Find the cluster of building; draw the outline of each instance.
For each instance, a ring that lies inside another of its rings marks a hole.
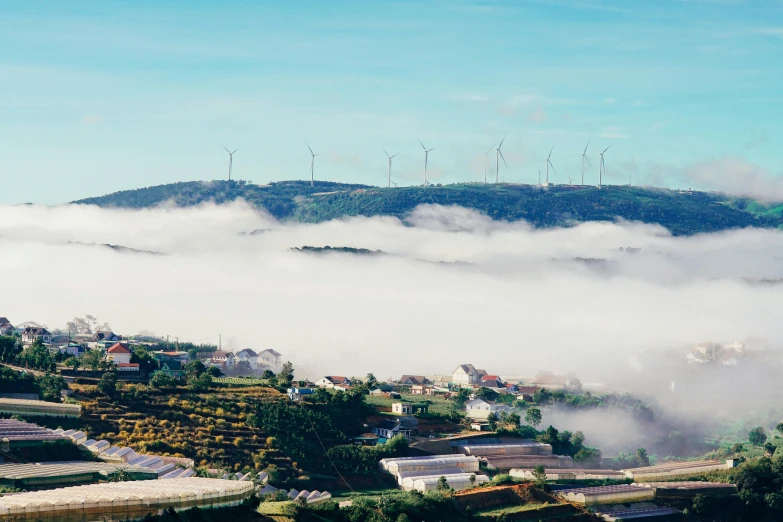
[[[53,334],[43,326],[31,325],[23,325],[16,327],[5,317],[0,317],[0,335],[17,335],[24,346],[41,343],[53,353],[60,353],[79,358],[91,350],[101,350],[105,360],[111,361],[116,369],[124,374],[137,374],[141,371],[139,363],[132,362],[134,346],[142,346],[150,350],[159,363],[159,371],[175,378],[182,378],[185,373],[184,365],[191,359],[186,351],[168,351],[157,349],[159,343],[154,339],[126,339],[110,330],[102,330],[88,334]],[[219,350],[198,352],[195,356],[206,365],[220,368],[225,374],[262,374],[266,369],[278,374],[282,364],[281,354],[272,348],[257,352],[249,347],[236,352]]]

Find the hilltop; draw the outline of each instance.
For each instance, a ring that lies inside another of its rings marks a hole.
[[[121,208],[147,208],[166,203],[186,207],[208,202],[222,203],[242,199],[279,219],[315,223],[348,216],[369,216],[388,215],[402,218],[420,204],[458,205],[480,211],[497,220],[525,220],[537,227],[567,226],[576,222],[625,220],[659,224],[678,236],[748,227],[777,228],[783,226],[783,204],[765,205],[751,199],[723,194],[625,186],[606,186],[600,189],[590,186],[557,186],[546,188],[530,185],[503,184],[487,185],[478,183],[423,187],[382,188],[365,185],[317,181],[313,187],[306,181],[284,181],[259,186],[242,181],[178,182],[177,183],[119,192],[103,196],[83,199],[72,203]]]

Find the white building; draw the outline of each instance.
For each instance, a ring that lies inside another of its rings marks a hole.
[[[34,343],[38,340],[41,340],[44,344],[48,344],[52,342],[52,336],[50,332],[42,327],[26,327],[22,333],[22,338],[23,344],[30,345]]]
[[[279,373],[281,364],[281,359],[282,355],[278,352],[273,349],[266,349],[258,354],[259,363],[265,366],[270,368],[274,373]]]
[[[509,413],[515,410],[511,407],[503,404],[498,405],[493,401],[487,401],[479,398],[465,402],[466,417],[473,419],[486,419],[490,413],[498,414],[503,411]]]
[[[0,335],[6,336],[14,334],[14,327],[6,317],[0,317]]]
[[[469,386],[481,383],[482,377],[487,374],[485,370],[478,370],[471,364],[464,364],[457,367],[452,373],[452,383],[459,386]]]
[[[130,364],[131,352],[129,348],[125,345],[121,343],[116,343],[108,349],[106,354],[106,358],[114,362],[119,366],[121,364]]]
[[[391,420],[384,420],[376,427],[372,428],[372,432],[377,435],[389,439],[397,435],[402,435],[406,438],[410,438],[413,431],[402,426],[402,425]]]
[[[248,363],[251,369],[257,369],[259,364],[259,357],[256,352],[249,348],[245,348],[237,353],[235,359],[237,365],[244,361]]]
[[[314,383],[316,387],[319,387],[331,389],[338,385],[342,385],[351,386],[351,381],[347,377],[341,376],[325,376],[318,380]]]

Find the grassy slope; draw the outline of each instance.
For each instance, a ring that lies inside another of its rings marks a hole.
[[[190,206],[209,201],[223,203],[241,198],[281,219],[316,223],[347,216],[367,216],[388,215],[402,218],[420,204],[458,205],[478,210],[493,218],[512,221],[523,219],[539,227],[561,226],[583,221],[610,221],[619,218],[663,225],[678,236],[752,226],[777,228],[783,224],[783,205],[764,206],[754,201],[716,194],[700,193],[687,194],[669,190],[619,186],[602,188],[558,186],[546,189],[528,185],[506,185],[458,184],[444,186],[395,188],[391,189],[316,181],[315,188],[302,181],[290,181],[261,186],[239,182],[215,181],[180,183],[114,193],[106,196],[80,200],[75,202],[109,207],[148,208],[168,201],[180,206]]]

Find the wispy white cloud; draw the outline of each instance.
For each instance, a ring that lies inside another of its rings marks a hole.
[[[547,121],[547,114],[543,107],[538,107],[531,113],[529,118],[531,122],[536,123],[543,123]]]
[[[89,115],[85,117],[84,116],[83,123],[84,123],[89,125],[101,123],[103,120],[102,116],[97,114],[95,115]]]

